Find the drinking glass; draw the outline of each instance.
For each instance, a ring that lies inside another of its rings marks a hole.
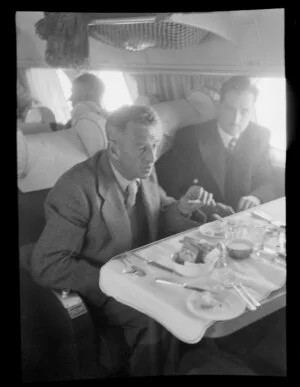
[[[272,237],[272,233],[269,227],[267,226],[253,226],[251,230],[251,233],[253,237],[254,249],[254,250],[256,257],[260,257],[262,252],[264,248],[265,243],[268,239]]]

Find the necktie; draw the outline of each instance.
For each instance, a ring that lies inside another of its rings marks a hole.
[[[136,181],[133,181],[127,186],[126,191],[126,205],[127,209],[129,209],[135,205],[137,190],[138,192],[138,185]]]

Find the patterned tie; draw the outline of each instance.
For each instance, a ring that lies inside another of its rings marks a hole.
[[[136,195],[138,191],[138,186],[137,181],[133,181],[127,186],[126,191],[126,197],[127,197],[126,201],[126,205],[127,209],[128,209],[132,208],[135,204],[136,199]]]

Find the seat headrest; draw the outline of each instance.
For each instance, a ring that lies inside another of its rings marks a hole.
[[[76,164],[87,159],[88,155],[86,154],[80,139],[74,130],[69,129],[56,132],[46,133],[42,133],[24,136],[20,130],[17,134],[18,150],[18,186],[21,192],[30,192],[45,189],[52,188],[61,175]]]
[[[40,133],[46,133],[51,132],[51,129],[49,125],[44,123],[33,122],[31,123],[21,123],[19,124],[19,128],[25,136],[26,135]]]
[[[25,120],[26,123],[38,123],[49,124],[56,121],[54,113],[48,107],[44,106],[37,106],[30,109],[27,114]]]
[[[173,137],[178,129],[192,125],[205,122],[216,117],[215,105],[212,99],[204,93],[200,92],[195,92],[185,99],[169,101],[170,102],[164,102],[152,105],[152,107],[156,112],[161,120],[164,133],[164,137],[160,146],[159,153],[159,157],[171,147]]]
[[[75,125],[72,127],[79,137],[86,151],[89,156],[93,156],[97,152],[107,148],[108,142],[105,127],[106,119],[98,114],[93,112],[87,112],[81,116],[75,121]]]

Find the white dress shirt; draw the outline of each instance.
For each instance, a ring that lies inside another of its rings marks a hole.
[[[239,134],[235,136],[233,136],[224,131],[219,124],[220,123],[217,123],[218,129],[218,133],[219,131],[220,136],[225,147],[226,148],[228,148],[229,144],[232,139],[234,139],[238,140],[239,136]]]
[[[111,161],[110,164],[116,179],[118,184],[121,189],[121,190],[124,195],[124,197],[126,197],[127,187],[134,182],[136,182],[138,188],[140,184],[140,179],[129,180],[124,177],[117,169],[113,164]]]

